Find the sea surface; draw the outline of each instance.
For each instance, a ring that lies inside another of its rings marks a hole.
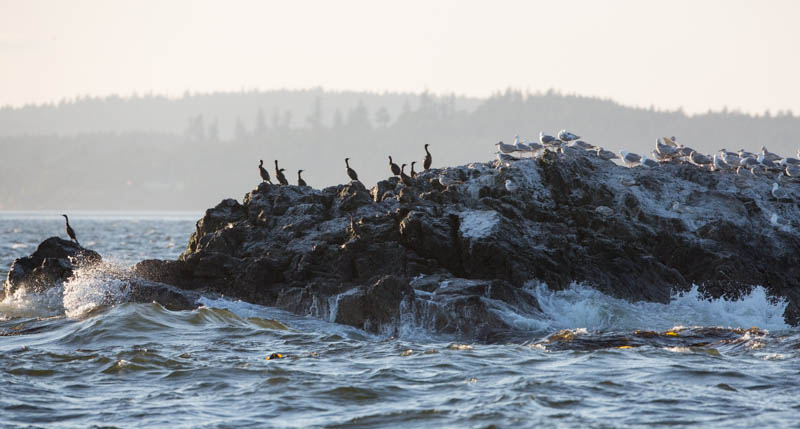
[[[350,327],[215,296],[207,296],[198,310],[171,312],[156,304],[99,305],[103,296],[116,293],[116,284],[99,269],[80,273],[66,284],[41,295],[19,293],[0,302],[0,427],[209,427],[347,428],[668,427],[800,427],[800,331],[783,323],[785,303],[771,299],[758,287],[740,301],[703,300],[695,290],[675,297],[670,304],[630,303],[611,298],[580,284],[556,293],[534,282],[527,290],[541,302],[541,314],[502,314],[524,334],[488,345],[404,325],[395,336],[369,334]],[[145,258],[176,258],[184,248],[200,213],[73,213],[70,220],[82,244],[101,253],[110,266],[125,268]],[[0,274],[4,277],[13,258],[30,255],[47,236],[65,236],[63,220],[57,213],[0,213]],[[283,358],[266,359],[277,352]]]

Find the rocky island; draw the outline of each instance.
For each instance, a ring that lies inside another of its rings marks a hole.
[[[426,170],[407,182],[393,176],[367,190],[359,180],[323,189],[262,183],[239,201],[230,198],[207,210],[178,260],[144,260],[130,270],[140,297],[166,303],[173,308],[191,308],[193,293],[212,292],[389,335],[405,322],[431,330],[484,340],[513,328],[498,310],[507,308],[519,313],[536,314],[539,304],[527,289],[542,282],[552,289],[564,289],[576,281],[622,299],[667,302],[673,294],[697,286],[707,297],[736,299],[760,284],[776,299],[786,299],[785,322],[800,325],[800,211],[795,193],[800,185],[784,181],[789,198],[776,199],[771,192],[775,176],[742,177],[732,172],[712,171],[677,159],[654,167],[622,167],[589,151],[566,147],[561,151],[509,162],[497,161]],[[37,260],[17,259],[6,280],[6,291],[24,284],[44,284],[70,274],[63,261],[34,281],[29,277],[48,262],[48,254]]]

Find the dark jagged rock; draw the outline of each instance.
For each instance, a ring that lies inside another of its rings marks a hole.
[[[55,237],[51,237],[42,242],[31,256],[16,259],[12,264],[4,285],[4,293],[11,294],[22,288],[37,293],[62,284],[73,276],[78,269],[96,269],[117,280],[123,280],[123,288],[127,293],[125,300],[132,302],[157,302],[166,308],[172,310],[181,310],[197,308],[197,295],[176,287],[171,284],[180,284],[180,279],[186,276],[178,271],[170,274],[170,267],[179,270],[184,266],[168,261],[145,261],[137,265],[137,271],[149,273],[148,279],[102,266],[102,258],[97,252],[85,248],[74,242]],[[162,277],[167,283],[151,280],[157,277]],[[114,304],[113,296],[109,296],[109,304]]]
[[[770,195],[771,177],[744,178],[725,172],[713,172],[675,161],[652,168],[625,168],[577,149],[506,164],[484,163],[421,172],[408,186],[394,177],[380,182],[370,191],[357,181],[320,190],[262,183],[239,203],[230,199],[207,211],[178,261],[145,261],[133,268],[138,276],[184,288],[216,292],[378,332],[390,332],[404,325],[415,325],[442,332],[487,339],[515,328],[504,316],[508,312],[537,313],[537,300],[527,291],[532,282],[542,282],[552,289],[562,289],[577,281],[621,299],[667,302],[675,291],[689,290],[694,284],[709,297],[739,297],[760,284],[771,296],[788,300],[784,319],[795,326],[800,320],[800,232],[800,212],[796,201],[777,201]],[[796,181],[782,184],[792,194],[800,190]],[[511,194],[504,185],[510,179],[519,188]],[[442,186],[440,174],[448,178]]]
[[[54,284],[61,282],[72,276],[74,268],[94,264],[101,261],[100,255],[93,251],[85,248],[74,242],[55,237],[50,237],[41,243],[35,252],[29,256],[16,259],[11,265],[3,288],[7,294],[12,294],[21,287],[26,287],[35,292],[40,292]]]

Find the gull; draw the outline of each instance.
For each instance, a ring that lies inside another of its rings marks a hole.
[[[745,151],[744,149],[740,149],[737,153],[739,156],[739,157],[743,159],[748,157],[755,158],[755,154],[751,152]]]
[[[521,145],[525,145],[528,149],[528,151],[534,152],[539,150],[544,149],[544,146],[536,142],[531,141],[526,143],[521,143]]]
[[[596,150],[597,156],[605,160],[610,160],[619,158],[614,152],[606,150],[600,147],[599,146]]]
[[[659,166],[659,163],[651,159],[646,158],[646,157],[647,156],[643,155],[641,157],[640,164],[645,167],[649,168],[653,168]]]
[[[665,157],[669,157],[674,156],[677,150],[676,147],[666,144],[662,143],[662,138],[657,139],[656,149],[658,153]]]
[[[678,147],[678,145],[675,141],[675,137],[670,137],[672,138],[666,137],[662,137],[657,140],[657,143],[671,147],[676,148]]]
[[[497,158],[499,161],[504,162],[509,162],[518,161],[521,159],[510,155],[505,154],[498,151],[497,153],[496,151]]]
[[[581,137],[567,131],[563,128],[558,134],[558,139],[563,140],[561,141],[567,142],[579,139]]]
[[[705,155],[695,152],[697,151],[692,151],[689,156],[691,162],[697,165],[707,165],[712,163],[712,160]]]
[[[787,165],[785,168],[785,172],[787,176],[796,178],[800,176],[800,165]]]
[[[541,144],[545,145],[551,143],[556,140],[553,136],[544,134],[543,132],[540,132],[539,136],[539,140]]]
[[[720,158],[725,162],[733,167],[739,165],[740,158],[738,154],[736,153],[726,151],[724,148],[719,151]]]
[[[517,150],[516,146],[503,143],[502,141],[499,142],[494,145],[498,146],[499,151],[506,154],[512,153],[517,151]]]
[[[736,174],[743,177],[753,177],[756,175],[755,174],[752,169],[749,169],[743,166],[739,166],[736,170]]]
[[[633,153],[628,152],[624,150],[620,150],[620,154],[622,155],[622,159],[625,164],[629,167],[633,167],[635,165],[640,163],[642,158],[640,155]]]
[[[773,183],[773,186],[771,190],[771,194],[778,200],[791,200],[791,198],[786,190],[780,187],[779,187],[778,183]]]
[[[571,141],[568,145],[569,147],[573,147],[580,148],[586,150],[595,150],[595,146],[588,143],[582,140],[574,140],[576,141]]]
[[[680,154],[680,156],[684,156],[686,157],[691,156],[691,153],[695,150],[691,148],[686,146],[678,146],[676,150],[676,152]]]
[[[667,158],[662,154],[657,151],[659,150],[653,149],[651,152],[651,156],[657,161],[661,162],[665,162],[669,160]]]
[[[788,165],[800,165],[800,160],[796,158],[790,157],[786,157],[781,160],[779,164],[783,167],[785,167]]]
[[[757,167],[755,166],[760,166],[760,164],[755,158],[751,157],[746,157],[741,159],[739,163],[740,165],[750,169]]]
[[[519,189],[518,185],[513,182],[509,179],[508,178],[505,182],[505,187],[507,191],[512,193],[518,190]]]
[[[778,161],[783,158],[774,153],[768,151],[766,147],[767,146],[762,146],[761,151],[762,155],[763,154],[764,158],[770,161]]]
[[[763,152],[758,154],[757,161],[763,166],[769,169],[778,169],[779,167],[771,160],[765,157],[764,153]]]
[[[458,181],[450,177],[445,174],[440,174],[438,180],[441,185],[445,187],[448,187],[455,184],[460,184],[464,182]]]
[[[713,155],[713,160],[712,164],[714,169],[717,170],[728,170],[732,168],[729,164],[728,164],[720,157],[716,154]]]

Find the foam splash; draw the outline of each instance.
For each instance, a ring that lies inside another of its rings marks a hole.
[[[71,278],[64,283],[62,295],[64,311],[68,317],[77,318],[101,306],[121,304],[128,301],[130,294],[130,283],[119,267],[106,263],[86,268],[80,268],[76,270]]]
[[[49,317],[63,315],[64,311],[62,300],[63,287],[59,286],[48,289],[41,293],[30,292],[27,288],[19,288],[12,294],[6,295],[0,303],[0,320],[8,320],[14,318],[41,317]]]
[[[526,289],[538,299],[543,314],[531,320],[520,315],[516,316],[517,326],[528,324],[530,328],[563,329],[586,328],[593,330],[633,330],[637,329],[666,330],[676,326],[714,326],[736,328],[749,328],[755,326],[764,329],[777,331],[791,329],[782,318],[787,302],[770,298],[763,287],[754,287],[750,294],[736,301],[722,299],[706,300],[695,286],[686,293],[675,295],[668,304],[645,302],[631,302],[611,297],[589,287],[576,284],[565,290],[554,292],[542,284],[536,284]]]

